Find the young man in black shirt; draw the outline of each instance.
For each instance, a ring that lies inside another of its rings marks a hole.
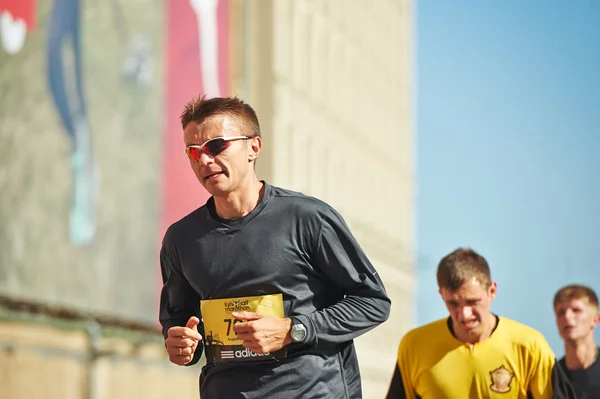
[[[177,365],[195,364],[204,350],[207,362],[200,375],[200,392],[202,399],[299,398],[357,399],[362,397],[359,367],[352,340],[388,319],[390,302],[380,278],[339,214],[327,204],[314,198],[276,187],[258,179],[253,167],[263,145],[258,120],[250,106],[235,98],[200,98],[187,104],[181,117],[185,147],[191,168],[204,188],[212,195],[206,204],[170,226],[164,237],[160,256],[163,284],[160,306],[160,319],[170,360]]]
[[[554,308],[558,330],[564,341],[565,356],[559,361],[577,395],[577,399],[595,399],[600,398],[600,362],[598,358],[598,347],[594,338],[594,330],[600,320],[598,305],[598,297],[592,289],[583,285],[569,285],[562,288],[554,295]]]

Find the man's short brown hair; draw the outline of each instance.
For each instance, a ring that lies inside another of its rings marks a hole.
[[[578,284],[572,284],[561,288],[557,292],[554,297],[553,305],[555,309],[560,303],[562,303],[577,299],[587,299],[589,304],[593,305],[594,307],[598,308],[599,306],[598,298],[594,290],[587,286]]]
[[[483,257],[470,248],[459,248],[454,251],[443,258],[438,265],[437,274],[437,280],[439,288],[445,288],[453,291],[457,290],[465,283],[475,277],[483,287],[488,288],[491,283],[491,275],[488,263]]]
[[[242,134],[261,137],[259,121],[253,108],[236,97],[216,97],[207,99],[205,95],[200,95],[185,105],[184,110],[180,117],[181,123],[184,130],[191,121],[200,124],[210,117],[226,115],[236,118],[247,132]]]

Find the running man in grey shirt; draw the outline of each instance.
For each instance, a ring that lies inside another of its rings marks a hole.
[[[302,398],[353,399],[362,397],[360,375],[353,339],[382,323],[389,317],[390,301],[381,280],[338,212],[320,200],[270,185],[257,177],[254,166],[262,145],[258,120],[253,108],[236,98],[207,98],[201,97],[187,104],[181,118],[184,131],[184,140],[191,167],[203,187],[212,195],[206,204],[170,226],[164,237],[160,257],[163,282],[160,305],[160,319],[170,360],[177,365],[195,365],[204,351],[207,362],[200,375],[200,392],[202,399],[225,398]]]

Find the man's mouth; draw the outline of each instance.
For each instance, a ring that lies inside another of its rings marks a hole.
[[[216,178],[222,174],[224,173],[222,172],[217,172],[206,175],[205,178],[206,180],[210,180]]]
[[[462,323],[465,328],[468,329],[474,328],[477,324],[477,320],[473,320],[465,322]]]

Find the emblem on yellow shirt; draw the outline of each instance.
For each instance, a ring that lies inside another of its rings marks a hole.
[[[510,385],[514,377],[514,373],[506,369],[503,365],[490,372],[492,383],[490,389],[495,392],[501,393],[505,393],[511,391],[511,386]]]

